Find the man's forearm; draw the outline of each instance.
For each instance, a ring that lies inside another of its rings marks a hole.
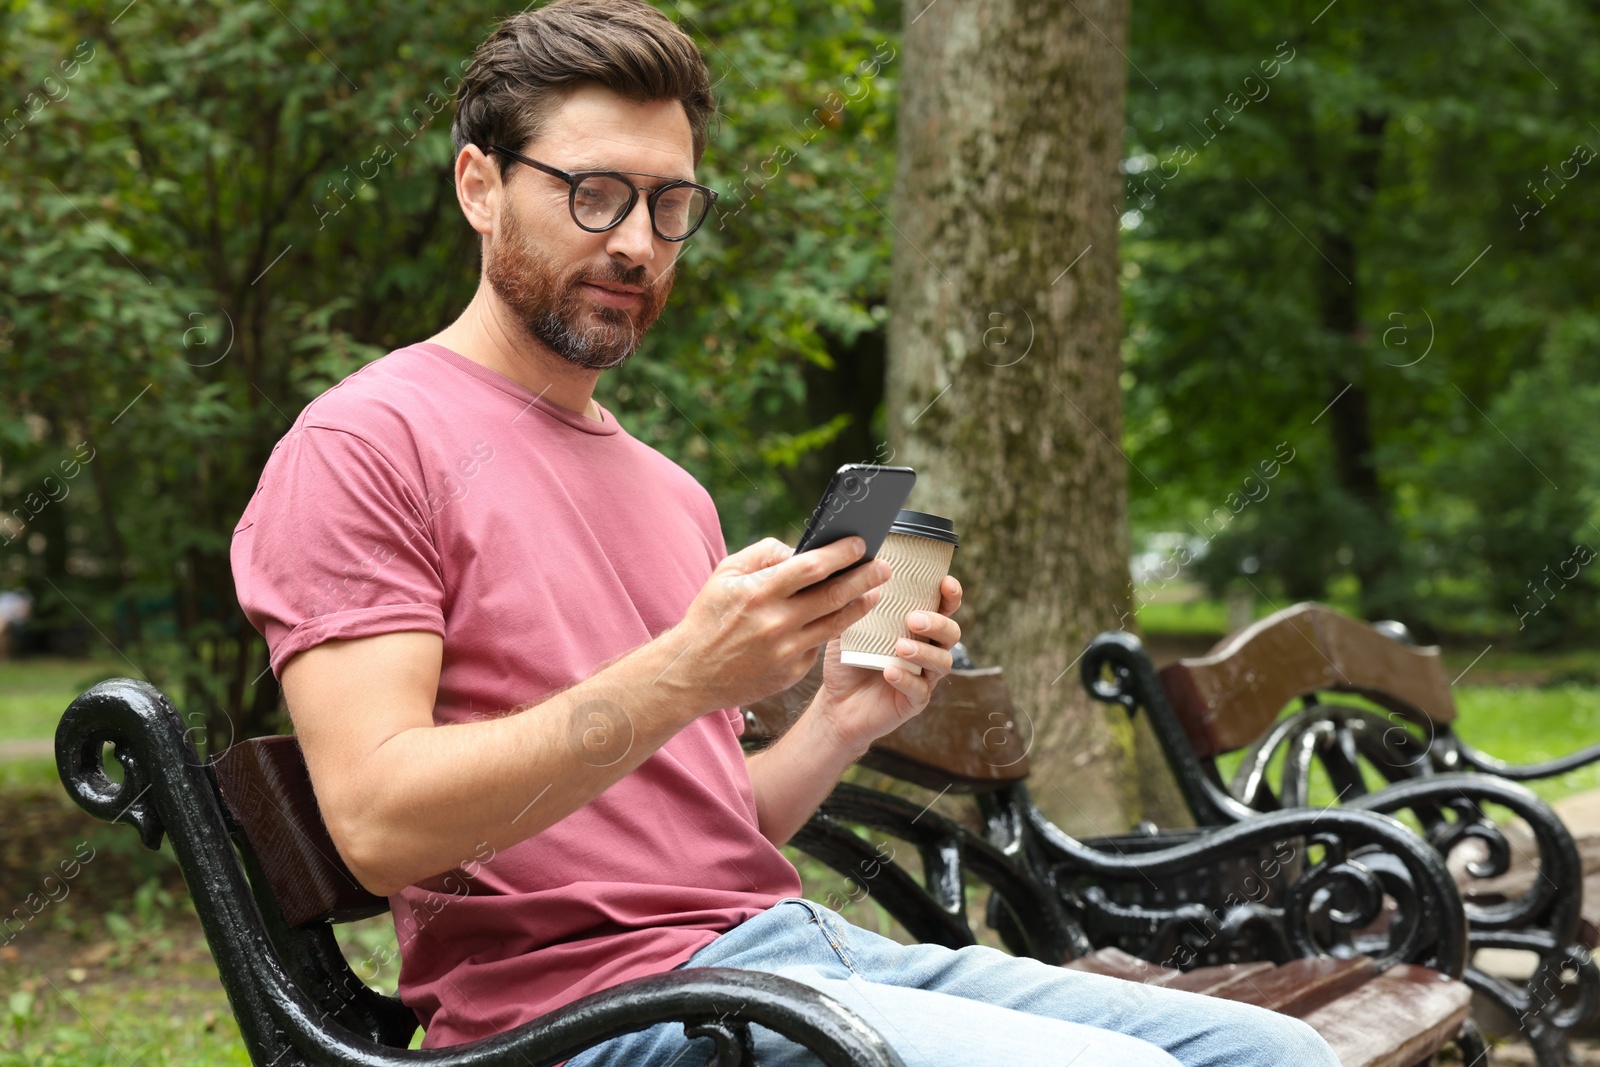
[[[783,845],[800,829],[831,791],[845,770],[865,751],[846,746],[815,710],[815,701],[780,738],[767,748],[747,758],[747,766],[755,799],[761,833],[776,845]]]
[[[362,792],[368,799],[344,831],[341,848],[355,873],[370,890],[384,895],[528,838],[574,812],[638,766],[698,715],[712,711],[688,668],[693,658],[682,656],[684,637],[670,630],[582,681],[533,706],[482,721],[407,729],[386,740],[367,760]]]

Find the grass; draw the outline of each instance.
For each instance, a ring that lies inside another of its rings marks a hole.
[[[0,660],[0,747],[9,742],[52,741],[61,716],[72,699],[105,678],[133,676],[135,671],[121,659],[80,660],[51,657],[19,660]],[[0,758],[0,792],[27,786],[46,786],[59,789],[53,754],[27,755],[15,758]]]
[[[116,903],[82,877],[98,863],[103,871],[115,855],[108,832],[127,828],[104,827],[94,833],[100,848],[75,879],[0,951],[0,1067],[173,1067],[204,1064],[249,1064],[249,1060],[186,891],[170,882],[172,870],[168,855],[165,874],[150,877]]]
[[[25,786],[47,785],[59,788],[59,780],[53,758],[49,757],[31,758],[11,760],[0,760],[0,791],[8,791]]]
[[[1456,732],[1481,752],[1512,763],[1537,763],[1600,742],[1600,686],[1569,683],[1546,687],[1459,686],[1455,691],[1459,714]],[[1600,788],[1600,765],[1591,765],[1555,778],[1527,783],[1530,788],[1549,802],[1580,792]]]
[[[55,658],[0,661],[0,740],[53,738],[58,722],[67,705],[78,695],[96,683],[107,678],[133,675],[133,669],[122,660],[75,660]]]
[[[1600,685],[1600,646],[1531,651],[1511,647],[1509,641],[1477,641],[1444,644],[1440,652],[1451,678],[1461,676],[1467,684],[1556,684],[1569,681]],[[1136,608],[1139,629],[1149,638],[1187,637],[1216,641],[1229,631],[1227,604],[1221,599],[1204,596],[1199,585],[1174,586]],[[1249,604],[1251,619],[1260,619],[1290,605],[1256,599]],[[1337,610],[1355,615],[1355,604],[1335,598],[1328,603]]]
[[[1136,610],[1139,627],[1147,634],[1178,635],[1208,635],[1219,637],[1231,630],[1227,603],[1224,599],[1205,595],[1204,587],[1197,583],[1177,582],[1149,592],[1138,604]],[[1273,603],[1257,597],[1247,601],[1250,619],[1259,619],[1288,606],[1287,602]],[[1347,589],[1331,593],[1326,603],[1340,611],[1355,613],[1355,606]]]
[[[6,1028],[0,1040],[0,1067],[181,1067],[234,1064],[249,1067],[250,1060],[209,956],[197,960],[192,945],[179,956],[169,953],[100,981],[83,980],[82,985],[39,968],[21,979],[8,998]],[[72,967],[75,974],[87,969]]]
[[[152,879],[134,893],[131,915],[113,911],[96,916],[86,907],[56,916],[47,928],[0,952],[0,1067],[194,1067],[218,1065],[251,1064],[188,894],[167,890]],[[336,927],[336,934],[353,968],[375,989],[392,994],[399,976],[393,922],[385,915]],[[420,1047],[420,1029],[411,1046]]]
[[[1140,628],[1147,634],[1180,635],[1194,634],[1219,635],[1227,632],[1228,627],[1226,607],[1220,599],[1197,598],[1183,601],[1156,601],[1140,604],[1137,610],[1137,617]]]

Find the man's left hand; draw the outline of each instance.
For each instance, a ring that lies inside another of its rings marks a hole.
[[[843,748],[859,756],[877,739],[926,709],[934,687],[952,670],[951,648],[961,637],[960,627],[951,617],[963,602],[960,581],[948,575],[941,580],[938,612],[909,612],[905,622],[913,638],[898,640],[894,656],[923,668],[920,676],[895,665],[879,670],[841,664],[839,637],[826,645],[823,683],[810,709],[829,726]]]

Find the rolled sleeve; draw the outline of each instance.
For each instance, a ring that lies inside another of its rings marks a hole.
[[[252,625],[267,639],[272,670],[279,678],[289,658],[322,642],[416,629],[445,635],[445,585],[440,556],[420,502],[425,496],[391,461],[358,435],[327,427],[305,427],[283,438],[269,459],[257,489],[234,532],[230,556],[239,602]]]

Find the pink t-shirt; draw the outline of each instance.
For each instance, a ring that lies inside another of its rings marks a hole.
[[[267,641],[276,675],[290,657],[325,640],[421,629],[442,635],[443,659],[434,723],[459,723],[539,702],[677,623],[726,550],[713,501],[687,471],[626,432],[604,408],[602,422],[565,410],[505,377],[437,344],[421,343],[392,352],[347,377],[308,405],[275,448],[232,538],[231,562],[240,604]],[[704,715],[587,806],[514,847],[467,849],[461,868],[408,887],[390,898],[401,946],[400,997],[417,1011],[429,1048],[483,1038],[622,980],[671,970],[720,934],[801,890],[795,869],[761,833],[738,736],[744,726],[737,708]]]

